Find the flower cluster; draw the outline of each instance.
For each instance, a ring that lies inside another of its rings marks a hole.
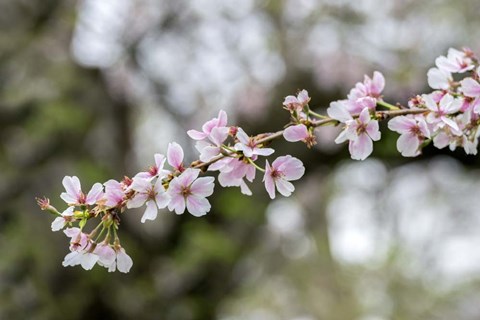
[[[217,172],[218,184],[223,187],[239,187],[241,192],[246,195],[252,194],[249,184],[253,182],[258,171],[262,171],[265,188],[271,199],[275,199],[277,190],[281,195],[289,197],[295,189],[291,181],[299,180],[305,171],[302,161],[289,155],[279,156],[270,163],[266,158],[276,151],[269,145],[272,140],[281,137],[290,142],[303,142],[310,148],[316,144],[315,129],[327,125],[340,125],[342,130],[334,142],[339,143],[347,142],[352,159],[365,160],[373,151],[373,142],[382,139],[378,121],[389,120],[387,128],[400,134],[397,143],[397,150],[405,157],[416,157],[430,141],[437,149],[449,146],[451,150],[462,146],[467,154],[476,154],[478,141],[480,120],[480,67],[477,59],[469,49],[458,50],[450,49],[447,56],[437,58],[435,67],[428,71],[428,83],[434,91],[416,96],[408,101],[408,106],[393,105],[383,100],[382,92],[385,86],[384,76],[376,70],[371,79],[368,75],[350,91],[346,99],[332,102],[327,110],[328,116],[312,111],[309,105],[311,98],[306,90],[300,90],[296,96],[290,95],[284,99],[283,108],[289,112],[290,120],[285,129],[274,133],[266,133],[250,136],[240,127],[227,125],[228,118],[226,112],[220,111],[217,117],[206,122],[200,130],[189,130],[186,134],[195,141],[195,147],[199,153],[198,160],[189,163],[185,161],[183,148],[175,142],[169,143],[166,155],[154,154],[154,165],[130,178],[125,176],[122,181],[110,180],[104,183],[95,183],[87,194],[83,193],[78,177],[67,176],[62,180],[66,192],[59,195],[68,205],[62,213],[52,206],[47,198],[37,200],[41,209],[53,213],[56,217],[51,226],[53,231],[63,230],[70,239],[70,250],[63,262],[64,266],[80,265],[87,271],[97,264],[113,271],[128,272],[134,263],[121,245],[118,233],[121,215],[128,209],[146,207],[140,221],[155,220],[159,210],[165,209],[180,215],[187,211],[197,218],[206,215],[212,207],[207,198],[213,194],[215,186],[215,177],[200,175]],[[89,232],[84,231],[89,220],[97,220],[97,225]]]
[[[217,117],[205,122],[201,131],[190,130],[186,133],[196,142],[195,146],[199,153],[199,159],[189,164],[184,162],[184,152],[181,146],[175,142],[169,143],[166,155],[154,154],[154,164],[147,170],[138,173],[131,178],[125,176],[122,181],[110,180],[104,183],[95,183],[86,195],[82,192],[79,178],[67,176],[62,180],[65,192],[59,196],[67,203],[67,208],[62,212],[51,206],[48,199],[38,199],[38,203],[43,210],[47,210],[56,216],[51,227],[53,232],[67,228],[63,231],[70,239],[70,252],[65,257],[63,266],[71,266],[80,265],[88,271],[97,263],[111,271],[128,272],[134,263],[120,244],[118,233],[120,217],[127,209],[145,207],[141,221],[156,220],[159,210],[166,209],[177,214],[182,214],[187,211],[194,216],[199,217],[206,215],[211,210],[211,204],[207,198],[213,194],[215,185],[215,178],[210,176],[199,177],[207,171],[218,171],[218,183],[224,187],[239,186],[242,193],[248,195],[252,194],[247,182],[253,182],[258,170],[264,172],[265,187],[271,199],[275,198],[276,192],[289,197],[295,188],[290,181],[301,179],[305,170],[301,161],[289,155],[279,157],[270,164],[266,160],[264,169],[259,165],[260,159],[274,154],[274,149],[267,147],[269,139],[261,139],[265,136],[249,136],[241,127],[227,126],[227,114],[221,110]],[[90,233],[84,231],[88,221],[97,219],[98,223]]]

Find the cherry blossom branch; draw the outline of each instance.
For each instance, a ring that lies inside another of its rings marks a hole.
[[[62,183],[66,191],[59,196],[68,204],[63,212],[51,206],[47,198],[37,199],[40,208],[54,215],[55,219],[51,225],[52,232],[62,230],[70,239],[70,250],[63,262],[64,266],[80,265],[88,271],[96,264],[105,267],[110,271],[128,272],[134,263],[119,242],[120,216],[132,208],[146,207],[140,222],[156,219],[159,209],[166,209],[180,215],[186,211],[197,217],[207,214],[212,208],[207,198],[213,194],[216,179],[210,176],[198,177],[202,173],[218,171],[217,183],[223,187],[238,187],[244,195],[252,195],[247,183],[253,183],[258,170],[262,175],[265,189],[272,200],[278,193],[287,197],[296,189],[291,181],[299,180],[306,170],[300,160],[290,155],[279,156],[270,163],[267,159],[264,168],[258,164],[261,158],[271,156],[276,151],[268,147],[273,140],[283,138],[289,142],[302,142],[311,147],[316,144],[314,131],[325,125],[340,125],[342,130],[334,142],[339,143],[347,142],[352,159],[364,160],[373,152],[373,142],[381,139],[378,122],[388,120],[388,128],[400,134],[396,147],[404,157],[416,157],[431,140],[434,147],[454,149],[461,146],[467,154],[476,154],[480,129],[480,73],[477,59],[469,49],[458,50],[450,49],[447,56],[436,58],[436,67],[428,71],[428,84],[435,91],[411,98],[407,106],[389,104],[381,97],[386,81],[381,73],[375,71],[372,78],[367,76],[350,91],[346,99],[332,102],[327,109],[327,116],[311,110],[309,106],[310,98],[306,90],[286,97],[282,107],[290,113],[290,121],[283,130],[250,136],[241,128],[227,125],[227,114],[223,111],[203,125],[201,131],[190,130],[186,133],[196,142],[195,146],[199,153],[198,159],[185,166],[183,148],[175,142],[169,143],[166,155],[154,154],[155,164],[146,171],[140,172],[131,178],[125,176],[122,181],[110,180],[104,183],[95,183],[87,194],[83,192],[77,176],[65,176]],[[90,233],[84,231],[90,220],[96,220]],[[452,73],[460,74],[462,81],[454,81]]]

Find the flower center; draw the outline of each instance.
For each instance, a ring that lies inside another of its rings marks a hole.
[[[357,128],[357,135],[360,135],[366,132],[366,124],[359,124]]]
[[[78,203],[81,204],[85,204],[86,200],[86,195],[82,192],[80,192],[80,194],[78,198]]]
[[[283,175],[283,173],[282,172],[275,169],[276,170],[272,170],[270,174],[273,179],[277,179],[282,177]]]
[[[157,194],[158,193],[154,190],[153,186],[152,188],[149,188],[147,193],[149,198],[151,199],[155,199],[155,198]]]
[[[181,191],[181,195],[182,194],[184,198],[186,198],[192,194],[191,189],[190,191],[190,187],[184,187],[186,186],[182,187]]]
[[[417,136],[421,136],[422,134],[420,129],[418,125],[415,126],[410,128],[410,132],[415,135]]]
[[[249,139],[248,145],[247,146],[253,149],[254,148],[256,147],[256,144],[254,140],[253,139]]]
[[[158,172],[158,168],[155,166],[151,166],[149,169],[149,174],[152,176],[156,176]]]

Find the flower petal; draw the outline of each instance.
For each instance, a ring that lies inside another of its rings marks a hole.
[[[172,195],[169,203],[168,204],[168,209],[171,211],[175,211],[176,214],[183,214],[185,210],[185,200],[183,196],[178,194],[176,195]]]
[[[78,200],[81,194],[81,185],[79,180],[78,177],[74,176],[70,177],[71,176],[65,176],[62,181],[62,183],[65,188],[66,192],[70,197],[71,198]]]
[[[275,184],[279,193],[286,197],[289,197],[295,189],[292,183],[284,179],[276,179],[275,182]]]
[[[206,198],[202,197],[198,197],[194,195],[191,195],[187,197],[186,202],[188,212],[194,216],[198,217],[202,216],[206,214],[210,211],[211,207],[211,206],[209,202]]]
[[[150,200],[146,202],[146,209],[141,219],[141,223],[145,223],[146,220],[155,220],[157,216],[158,212],[158,209],[156,204],[155,201],[151,200]]]
[[[120,251],[117,252],[117,268],[120,272],[124,273],[128,273],[133,265],[133,261],[129,255],[127,254],[123,248],[120,248]]]
[[[88,193],[86,199],[86,204],[91,205],[92,205],[97,202],[97,201],[103,197],[103,185],[100,183],[96,183],[92,186],[91,190]]]
[[[274,199],[275,197],[275,184],[272,175],[272,169],[269,164],[267,160],[266,163],[266,168],[263,180],[265,184],[265,187],[271,199]]]
[[[196,196],[201,197],[207,197],[213,194],[214,188],[214,177],[203,177],[195,180],[192,184],[190,188],[191,193]]]
[[[285,129],[283,135],[286,141],[293,142],[301,141],[305,139],[309,136],[308,130],[306,126],[302,124],[297,124],[299,125],[291,126]]]
[[[368,123],[370,121],[371,117],[370,118],[369,108],[364,108],[361,112],[358,118],[359,121],[364,124]]]
[[[370,121],[369,121],[366,127],[366,131],[370,137],[373,141],[377,141],[380,140],[381,136],[381,132],[379,130],[378,120],[372,120]]]
[[[418,155],[419,155],[419,153],[418,148],[420,143],[418,137],[415,135],[410,133],[406,133],[401,135],[397,141],[397,148],[399,152],[401,152],[402,156],[407,157],[414,157]]]
[[[449,89],[450,85],[450,81],[452,80],[451,73],[437,68],[432,68],[427,72],[428,82],[429,86],[434,89],[441,89],[445,90]]]
[[[202,140],[204,139],[209,135],[206,133],[195,130],[191,129],[193,130],[188,130],[187,133],[192,139],[197,140]]]
[[[177,169],[179,169],[182,165],[182,164],[184,157],[184,153],[182,148],[178,143],[174,142],[168,144],[167,155],[168,163],[173,167]]]
[[[373,150],[373,143],[369,136],[368,135],[364,133],[365,134],[360,134],[357,139],[353,140],[350,141],[349,145],[349,149],[352,159],[359,160],[363,160],[367,158],[372,152]]]
[[[331,102],[329,108],[327,109],[327,113],[330,117],[343,123],[347,121],[352,119],[352,117],[348,111],[346,107],[345,102],[339,101],[333,101],[335,102]]]
[[[409,118],[406,116],[397,116],[389,121],[388,123],[388,127],[389,129],[398,133],[402,134],[410,132],[411,128],[412,128],[416,125],[416,121],[413,119]]]
[[[81,266],[86,270],[91,270],[98,260],[99,258],[96,254],[87,252],[81,255]]]
[[[261,148],[255,147],[254,150],[253,154],[264,156],[268,156],[274,153],[274,149],[270,148]],[[249,156],[245,154],[248,157],[252,157],[250,156]]]
[[[136,193],[133,198],[127,201],[127,208],[137,208],[143,206],[148,199],[148,194],[144,193]]]
[[[236,137],[241,143],[245,145],[249,143],[249,137],[242,128],[239,127],[237,131]]]
[[[51,225],[51,230],[55,232],[60,230],[65,226],[66,222],[64,217],[58,217],[56,218],[55,218]]]
[[[476,97],[480,96],[480,85],[477,81],[472,78],[469,77],[464,79],[460,82],[462,91],[463,92],[465,96],[472,97]]]

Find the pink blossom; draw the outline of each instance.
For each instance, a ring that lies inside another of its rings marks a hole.
[[[364,79],[364,83],[366,90],[367,96],[368,96],[376,98],[380,97],[381,94],[385,86],[385,79],[382,73],[375,71],[373,74],[373,78],[371,79],[367,76],[365,74]]]
[[[196,130],[189,130],[187,133],[192,139],[197,140],[202,140],[208,137],[210,134],[213,128],[218,127],[225,127],[227,124],[227,115],[225,111],[221,110],[220,110],[217,118],[214,118],[208,121],[202,126],[202,130],[201,132]]]
[[[435,61],[436,64],[439,69],[452,73],[462,73],[471,70],[475,67],[471,58],[464,51],[460,51],[453,48],[450,48],[448,51],[447,57],[443,56],[438,57]]]
[[[226,187],[230,187],[235,186],[240,187],[242,194],[248,195],[252,195],[251,191],[247,185],[244,179],[246,179],[252,183],[254,179],[256,174],[256,169],[251,163],[247,162],[234,158],[225,158],[223,166],[219,167],[220,173],[218,177],[218,180],[221,186]],[[256,157],[251,159],[255,162]],[[215,169],[214,166],[211,170]]]
[[[327,114],[328,114],[330,118],[337,120],[342,123],[346,123],[348,121],[353,119],[353,118],[347,107],[347,100],[339,100],[341,101],[337,101],[331,102],[329,107],[327,110]]]
[[[63,231],[66,236],[70,238],[70,251],[77,251],[85,248],[88,244],[88,235],[87,235],[81,231],[81,229],[75,227],[73,228],[68,228]]]
[[[250,158],[256,155],[267,156],[273,154],[274,150],[270,148],[263,148],[259,146],[256,142],[254,138],[250,137],[246,134],[242,128],[238,128],[237,134],[236,136],[239,142],[235,144],[235,149],[243,152],[244,156]]]
[[[124,248],[117,244],[113,247],[107,244],[103,244],[96,247],[94,251],[99,257],[98,264],[108,269],[108,272],[114,272],[116,269],[123,273],[128,273],[133,265],[133,261],[129,255],[125,252]]]
[[[62,263],[63,267],[69,266],[73,266],[80,265],[86,270],[91,270],[96,263],[98,262],[99,258],[100,257],[92,252],[85,250],[80,250],[82,251],[77,251],[71,252],[65,256],[64,260]]]
[[[356,114],[360,113],[364,108],[368,108],[370,110],[375,110],[377,101],[376,99],[368,96],[366,97],[358,98],[358,99],[354,101],[349,101],[348,99],[345,105],[349,113],[353,115]]]
[[[66,224],[71,221],[74,214],[74,207],[68,207],[63,213],[52,222],[51,227],[52,231],[58,231],[65,227]]]
[[[315,136],[312,134],[304,124],[299,124],[297,125],[291,126],[285,129],[283,135],[286,141],[293,142],[301,141],[305,143],[309,148],[316,144]]]
[[[292,126],[291,126],[285,129],[283,133],[284,139],[290,142],[305,141],[310,135],[307,128],[304,124],[300,124]]]
[[[480,97],[480,85],[478,81],[470,77],[467,77],[460,82],[461,86],[461,90],[465,96],[473,98],[477,98]],[[476,76],[480,78],[480,67],[479,67],[476,72]]]
[[[447,126],[438,129],[433,138],[434,146],[440,149],[449,146],[450,151],[454,151],[459,146],[464,148],[465,154],[477,155],[478,137],[480,133],[476,128],[471,128],[471,123],[478,121],[478,116],[475,114],[464,114],[463,118],[458,116],[455,120],[460,130],[457,132]]]
[[[168,144],[167,155],[168,163],[176,170],[182,173],[185,169],[183,165],[184,153],[182,148],[178,143],[174,142]]]
[[[359,98],[354,101],[348,100],[342,100],[331,102],[329,108],[327,109],[327,113],[330,117],[343,123],[349,120],[351,120],[353,115],[358,115],[363,109],[367,108],[370,110],[375,110],[376,106],[376,99],[371,97],[362,97],[364,98]]]
[[[213,193],[214,185],[214,177],[206,177],[198,178],[200,171],[199,169],[188,168],[179,176],[174,178],[169,184],[168,193],[171,198],[171,200],[168,205],[169,211],[174,211],[178,214],[182,214],[185,210],[185,208],[193,215],[198,217],[206,214],[210,210],[211,206],[209,202],[206,198]]]
[[[404,116],[399,116],[389,121],[388,126],[390,130],[395,131],[401,134],[401,135],[397,141],[397,148],[402,155],[406,157],[414,157],[420,155],[419,147],[423,142],[425,138],[430,138],[430,132],[424,119],[420,116],[416,118]]]
[[[120,206],[123,202],[125,194],[123,184],[115,180],[111,179],[104,183],[105,189],[105,205],[108,207],[113,207]]]
[[[98,261],[97,261],[99,265],[108,268],[115,262],[116,254],[115,250],[107,243],[102,243],[97,245],[93,251],[93,253],[97,255],[99,257]]]
[[[355,87],[351,90],[348,96],[348,100],[355,101],[360,98],[367,97],[380,98],[385,85],[385,79],[383,75],[379,72],[375,71],[372,79],[365,74],[363,83],[357,83]]]
[[[365,108],[360,114],[358,118],[347,121],[345,130],[341,132],[335,141],[337,144],[349,140],[349,149],[352,159],[359,160],[364,160],[373,152],[373,144],[372,140],[376,141],[380,140],[381,136],[379,129],[378,121],[370,119],[369,109]]]
[[[164,155],[160,154],[155,154],[154,157],[155,161],[155,165],[150,167],[148,171],[144,172],[137,173],[134,178],[152,179],[157,177],[161,179],[162,178],[166,176],[171,172],[163,169],[166,160]]]
[[[287,110],[301,112],[306,105],[308,105],[309,102],[311,98],[309,96],[307,91],[305,90],[301,90],[296,97],[292,95],[285,97],[283,104]]]
[[[428,79],[428,83],[431,88],[436,89],[448,90],[450,87],[453,80],[451,73],[445,70],[436,68],[430,68],[427,74]]]
[[[64,232],[67,236],[71,238],[70,243],[70,253],[66,255],[62,264],[64,266],[71,266],[80,265],[86,270],[92,269],[95,264],[98,260],[98,256],[92,253],[90,249],[92,245],[87,235],[82,232],[79,228],[67,228]]]
[[[133,261],[130,256],[126,253],[123,247],[120,247],[116,249],[116,267],[120,272],[124,273],[128,273],[133,265]],[[110,268],[109,271],[111,271]]]
[[[135,178],[130,188],[136,191],[135,195],[127,203],[127,208],[137,208],[141,206],[146,203],[146,209],[141,219],[142,224],[147,220],[155,220],[158,214],[158,210],[166,207],[170,200],[170,199],[164,188],[162,184],[162,180],[158,178],[154,185],[149,180],[140,178]]]
[[[73,205],[92,205],[94,204],[103,197],[103,188],[102,184],[98,183],[94,184],[91,189],[86,196],[81,189],[81,185],[79,179],[75,176],[71,177],[69,176],[65,176],[62,183],[66,191],[59,196],[68,204]]]
[[[208,139],[197,141],[195,147],[200,153],[199,157],[200,161],[207,162],[220,154],[222,150],[222,146],[224,142],[227,138],[229,134],[230,129],[227,127],[214,127],[208,137]]]
[[[431,112],[427,115],[426,120],[429,123],[441,127],[446,124],[456,131],[459,132],[458,124],[447,116],[454,114],[459,111],[463,103],[463,99],[455,99],[451,94],[445,94],[441,99],[439,103],[436,103],[431,95],[423,95],[422,98],[424,101],[426,106]]]
[[[469,77],[464,79],[460,82],[461,84],[461,90],[465,96],[475,98],[480,96],[480,85],[477,81],[472,78]]]
[[[302,177],[305,171],[303,164],[300,160],[289,155],[285,156],[281,156],[274,160],[271,167],[267,160],[266,165],[265,174],[263,180],[265,184],[265,187],[271,199],[275,199],[275,190],[277,189],[279,193],[286,197],[290,196],[295,189],[293,185],[290,181],[298,180]]]

